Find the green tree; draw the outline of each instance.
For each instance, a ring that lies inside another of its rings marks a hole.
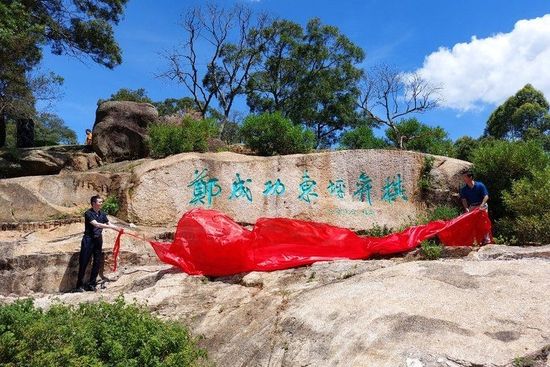
[[[546,168],[550,161],[550,158],[544,151],[538,142],[532,141],[523,142],[525,141],[512,142],[499,140],[491,141],[490,140],[481,143],[471,154],[471,160],[474,165],[475,180],[480,180],[487,186],[490,198],[489,203],[489,207],[491,214],[494,219],[499,219],[507,215],[506,209],[503,203],[503,191],[511,189],[513,181],[532,177],[533,173]]]
[[[393,143],[395,147],[432,154],[450,156],[454,156],[455,152],[452,142],[448,136],[448,134],[442,127],[431,127],[418,121],[414,118],[402,120],[395,124],[395,129],[386,129],[386,135],[389,141]]]
[[[2,330],[0,340],[0,360],[3,366],[33,367],[38,366],[116,366],[171,367],[208,365],[206,352],[197,346],[197,341],[181,323],[161,320],[141,306],[124,303],[121,296],[114,303],[110,304],[104,301],[94,302],[84,302],[77,306],[70,306],[55,302],[46,310],[34,306],[32,300],[27,299],[0,306],[0,326]]]
[[[73,130],[66,126],[64,121],[57,115],[49,113],[40,113],[37,118],[35,133],[35,146],[42,146],[64,144],[77,144],[77,138],[76,134]]]
[[[439,88],[431,84],[416,73],[401,73],[394,67],[382,64],[376,66],[365,72],[360,83],[360,94],[357,100],[357,106],[363,118],[374,126],[387,126],[392,132],[393,140],[397,147],[404,150],[407,141],[411,141],[411,136],[403,135],[406,129],[399,130],[397,126],[399,120],[411,115],[425,112],[437,107],[439,101],[437,96]]]
[[[366,123],[362,123],[357,127],[349,131],[344,132],[340,138],[340,143],[343,148],[348,149],[377,149],[384,148],[388,147],[388,143],[383,139],[375,137],[372,127]]]
[[[315,133],[317,146],[333,144],[338,132],[349,126],[354,126],[358,121],[355,105],[359,92],[357,84],[363,72],[357,66],[364,58],[364,51],[352,42],[334,26],[323,25],[317,17],[309,21],[304,29],[300,26],[289,21],[275,21],[263,31],[268,40],[262,54],[262,61],[258,69],[251,74],[247,87],[247,103],[253,112],[271,112],[280,111],[294,122],[305,125]]]
[[[111,95],[109,99],[105,100],[99,99],[97,103],[98,106],[103,103],[107,101],[129,101],[141,103],[153,103],[153,101],[148,97],[146,92],[144,88],[140,88],[135,90],[125,88],[121,88],[116,92]]]
[[[220,134],[223,133],[225,123],[229,120],[229,116],[234,105],[235,98],[243,92],[247,80],[251,71],[259,61],[259,56],[266,41],[261,32],[268,20],[266,16],[262,14],[257,16],[246,6],[239,4],[227,9],[211,3],[206,5],[189,9],[183,16],[182,26],[185,32],[185,46],[182,51],[175,51],[165,56],[169,64],[168,69],[162,76],[180,83],[188,90],[195,104],[194,108],[205,118],[213,102],[217,101],[222,114]]]
[[[153,102],[153,104],[157,109],[159,113],[159,116],[176,115],[183,116],[186,111],[191,110],[195,108],[195,104],[192,98],[188,97],[185,97],[180,99],[172,98],[168,98],[163,101],[157,102]]]
[[[471,161],[471,157],[472,151],[476,149],[480,144],[479,140],[473,138],[468,136],[463,136],[459,138],[454,142],[454,149],[456,154],[456,158],[467,161]]]
[[[34,105],[35,101],[27,75],[39,62],[41,58],[41,50],[35,46],[40,40],[40,34],[42,27],[34,22],[31,15],[20,2],[0,2],[0,9],[0,129],[0,148],[6,144],[6,125],[10,116],[19,117],[31,117],[34,113]]]
[[[281,113],[277,112],[273,113],[265,113],[258,115],[249,115],[244,121],[241,130],[241,135],[246,145],[261,155],[265,156],[301,153],[305,153],[312,149],[315,141],[313,133],[299,126],[295,126],[290,119],[283,117]]]
[[[111,69],[122,61],[120,49],[115,41],[111,24],[118,24],[127,0],[72,0],[68,1],[48,0],[25,1],[21,0],[0,2],[0,76],[0,147],[5,143],[5,123],[9,115],[15,119],[33,117],[36,91],[33,87],[33,77],[31,73],[42,59],[42,49],[47,45],[53,54],[87,55],[94,61]]]
[[[513,96],[509,98],[492,113],[488,119],[485,131],[485,135],[501,139],[524,139],[530,135],[533,136],[533,129],[541,136],[548,136],[550,133],[550,119],[549,108],[550,106],[543,93],[534,88],[531,84],[527,84]]]

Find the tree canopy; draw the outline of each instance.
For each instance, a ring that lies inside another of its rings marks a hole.
[[[412,114],[423,113],[437,107],[439,101],[438,92],[440,88],[431,84],[417,73],[402,73],[392,66],[384,64],[380,64],[365,72],[360,83],[360,95],[356,102],[363,118],[374,126],[386,126],[392,130],[396,146],[402,149],[406,148],[404,144],[408,137],[401,134],[404,130],[397,129],[397,124],[400,119],[406,118]]]
[[[336,132],[353,125],[359,120],[355,108],[355,102],[359,94],[357,84],[363,72],[356,66],[364,59],[364,51],[333,26],[322,24],[318,17],[309,21],[304,29],[299,25],[286,20],[275,21],[263,30],[264,34],[268,41],[265,45],[260,66],[251,74],[247,87],[247,102],[252,112],[271,112],[280,111],[294,122],[302,124],[313,130],[316,136],[317,146],[333,144]]]
[[[341,147],[347,149],[374,149],[387,148],[389,144],[384,139],[376,137],[374,134],[373,129],[368,123],[362,123],[354,129],[345,132],[341,135],[340,139]]]
[[[129,101],[141,103],[153,103],[153,101],[148,97],[146,92],[144,88],[139,88],[135,90],[130,89],[126,88],[121,88],[116,92],[111,95],[109,99],[105,100],[99,99],[97,103],[98,107],[102,103],[109,101]]]
[[[501,139],[525,139],[536,135],[547,136],[550,132],[550,117],[549,110],[550,106],[543,93],[534,88],[531,84],[527,84],[513,96],[509,98],[492,113],[488,119],[485,131],[485,135]]]
[[[59,83],[60,79],[56,76],[50,77],[31,74],[42,58],[42,49],[48,45],[52,53],[57,55],[66,54],[77,57],[87,55],[95,62],[110,68],[121,63],[121,51],[115,40],[112,25],[119,22],[124,6],[128,0],[73,0],[69,1],[49,0],[13,0],[0,3],[0,78],[0,146],[4,145],[6,116],[29,118],[35,116],[34,105],[40,86],[44,92],[48,90],[46,82]]]
[[[449,137],[447,132],[442,128],[438,126],[432,127],[422,123],[414,118],[402,120],[395,124],[395,129],[386,129],[386,135],[389,141],[393,143],[395,147],[418,151],[426,153],[439,155],[454,156],[454,149],[453,144]]]

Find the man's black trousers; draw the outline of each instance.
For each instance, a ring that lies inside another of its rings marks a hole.
[[[84,235],[81,242],[81,248],[79,258],[79,269],[76,287],[83,287],[83,280],[87,266],[92,256],[93,260],[89,283],[91,285],[96,285],[96,280],[101,266],[102,254],[102,243],[103,245],[102,237],[94,238]]]

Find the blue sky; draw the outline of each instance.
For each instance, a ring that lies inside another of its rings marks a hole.
[[[417,71],[428,80],[442,87],[444,101],[439,109],[417,116],[424,123],[443,126],[453,139],[466,135],[477,137],[482,134],[486,120],[495,107],[527,83],[531,83],[550,99],[550,41],[550,0],[466,0],[452,1],[438,0],[367,1],[291,0],[242,1],[256,11],[265,11],[274,16],[291,20],[303,25],[313,17],[319,17],[323,23],[336,26],[355,43],[364,49],[367,56],[363,64],[367,68],[379,63],[390,64],[405,72]],[[187,95],[186,88],[156,76],[167,68],[166,61],[159,55],[180,45],[183,39],[183,29],[178,24],[185,10],[203,1],[129,0],[123,19],[115,29],[116,38],[123,51],[123,64],[110,71],[86,59],[80,60],[66,56],[53,56],[45,50],[42,71],[52,71],[64,77],[63,97],[50,108],[65,120],[66,124],[78,133],[79,141],[84,141],[84,129],[93,127],[97,99],[108,97],[121,88],[145,88],[152,100],[162,100],[169,97],[180,98]],[[246,104],[240,102],[236,108],[247,114]],[[231,6],[235,1],[217,1],[221,5]]]

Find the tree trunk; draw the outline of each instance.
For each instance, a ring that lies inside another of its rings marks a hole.
[[[7,118],[5,114],[6,113],[0,112],[0,148],[4,147],[6,143],[6,128]]]
[[[33,120],[28,118],[21,118],[17,120],[16,124],[17,130],[17,141],[16,146],[19,148],[26,148],[34,146],[34,129],[35,125]]]

